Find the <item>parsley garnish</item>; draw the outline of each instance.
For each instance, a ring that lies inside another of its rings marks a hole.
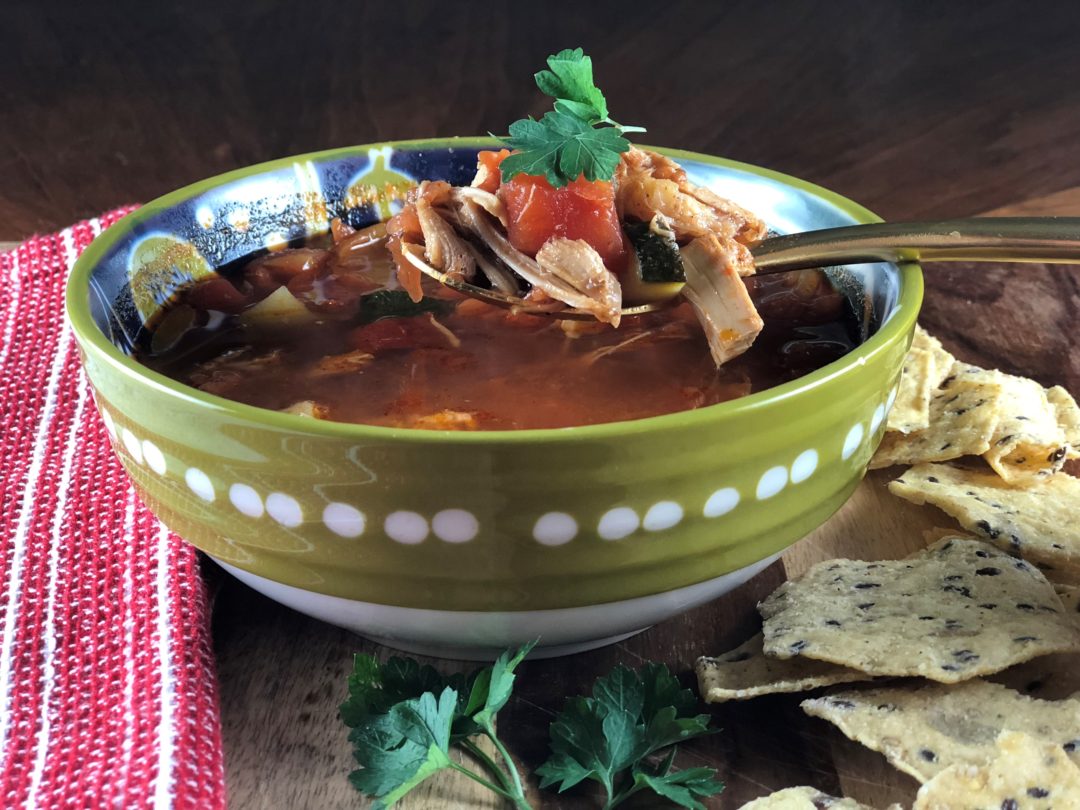
[[[495,734],[494,717],[509,699],[515,678],[514,670],[535,644],[527,644],[515,652],[505,651],[494,664],[471,673],[446,676],[411,659],[395,657],[381,665],[372,656],[359,654],[354,657],[354,669],[349,678],[349,698],[339,707],[342,720],[352,729],[349,736],[359,768],[350,774],[350,781],[359,792],[377,799],[372,810],[389,807],[426,779],[444,769],[455,769],[512,802],[519,808],[528,808],[521,779],[508,752]],[[450,758],[450,748],[457,745],[486,767],[494,783]],[[487,735],[503,760],[503,769],[470,738],[478,735]]]
[[[701,767],[671,772],[676,744],[708,733],[709,715],[693,715],[697,702],[692,692],[682,688],[664,665],[649,663],[636,672],[621,665],[595,683],[591,697],[571,697],[551,725],[550,758],[537,769],[542,788],[558,783],[561,792],[589,778],[602,784],[606,793],[605,810],[611,809],[641,790],[649,790],[683,807],[699,810],[705,806],[697,798],[715,795],[724,789],[713,769]],[[669,753],[656,765],[647,762],[648,756],[671,746]]]
[[[500,139],[515,152],[501,163],[502,178],[507,181],[518,174],[542,175],[555,187],[561,187],[583,175],[588,180],[611,180],[620,159],[620,154],[630,149],[630,142],[621,135],[627,132],[645,131],[640,127],[620,125],[609,117],[606,98],[593,81],[591,58],[579,48],[564,50],[546,59],[550,70],[542,70],[534,75],[537,86],[546,94],[555,98],[554,111],[547,113],[538,121],[530,118],[517,121],[509,126],[509,135]]]

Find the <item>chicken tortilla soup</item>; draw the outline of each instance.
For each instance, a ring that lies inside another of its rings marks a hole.
[[[557,428],[635,419],[708,406],[759,391],[812,371],[852,350],[859,328],[849,304],[820,270],[755,278],[748,246],[766,233],[756,216],[688,182],[681,168],[663,156],[632,147],[623,154],[611,180],[577,179],[559,186],[542,176],[499,172],[509,152],[481,152],[473,185],[455,188],[442,181],[420,183],[393,219],[358,231],[335,219],[328,234],[293,247],[246,258],[185,289],[153,323],[138,359],[151,367],[194,388],[237,401],[318,419],[408,428],[446,430]],[[467,297],[422,275],[422,263],[475,284],[521,296],[548,311],[530,315]],[[671,306],[645,315],[621,317],[624,305],[672,297]],[[579,320],[558,316],[572,307]]]

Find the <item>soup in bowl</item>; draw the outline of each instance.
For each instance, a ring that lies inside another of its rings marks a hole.
[[[107,231],[81,256],[69,283],[68,310],[105,425],[141,496],[165,523],[244,581],[281,602],[399,648],[467,657],[492,656],[506,646],[540,637],[540,653],[559,654],[620,638],[738,586],[839,508],[860,480],[883,429],[922,296],[918,267],[870,264],[746,281],[764,326],[748,349],[717,367],[714,340],[693,308],[684,303],[616,325],[497,310],[431,283],[416,292],[399,283],[381,224],[402,213],[406,189],[426,179],[469,187],[488,139],[447,139],[355,147],[276,161],[204,181],[146,205]],[[772,232],[786,233],[877,220],[854,203],[793,178],[712,157],[658,149],[679,163],[693,182],[754,212]]]

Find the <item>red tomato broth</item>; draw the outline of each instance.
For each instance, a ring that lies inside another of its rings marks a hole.
[[[557,321],[509,312],[464,298],[424,278],[425,305],[433,301],[442,311],[364,323],[369,293],[392,281],[391,257],[382,242],[340,258],[332,247],[326,257],[280,253],[244,261],[222,271],[232,282],[232,291],[224,291],[219,278],[198,283],[181,294],[169,312],[185,312],[186,331],[138,354],[141,362],[181,382],[230,399],[278,411],[311,400],[334,421],[386,426],[500,430],[567,427],[636,419],[712,405],[777,385],[835,360],[854,347],[854,319],[842,298],[817,271],[749,280],[750,290],[761,306],[766,327],[750,350],[718,370],[712,362],[705,337],[687,304],[625,322],[617,329],[591,322],[567,326],[580,335],[571,338]],[[312,314],[306,323],[253,329],[238,315],[237,296],[245,296],[248,308],[266,297],[267,263]],[[323,373],[327,364],[348,372]],[[314,279],[301,275],[317,267]],[[311,288],[326,292],[314,300]]]

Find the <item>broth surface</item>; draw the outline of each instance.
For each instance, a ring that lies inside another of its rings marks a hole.
[[[854,320],[843,297],[833,290],[823,272],[807,271],[746,280],[766,326],[750,350],[718,370],[711,359],[706,339],[688,304],[623,322],[619,327],[518,315],[464,298],[426,279],[424,305],[434,311],[364,323],[382,312],[384,302],[405,303],[403,291],[392,291],[391,259],[383,246],[356,242],[352,248],[304,248],[248,259],[222,271],[230,287],[221,278],[193,285],[168,309],[137,359],[182,383],[237,401],[274,410],[293,409],[337,421],[412,428],[501,430],[566,427],[629,420],[703,407],[750,394],[800,376],[842,356],[854,346]],[[254,307],[283,285],[308,308],[296,325],[287,317],[253,320]]]

